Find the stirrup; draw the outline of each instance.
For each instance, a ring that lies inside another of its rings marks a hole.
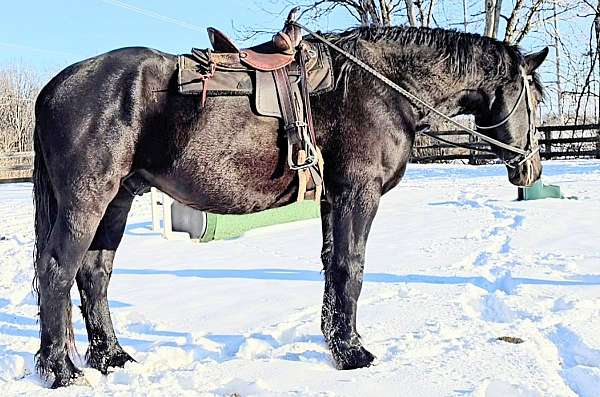
[[[305,142],[304,149],[306,156],[306,160],[301,164],[297,164],[293,159],[293,153],[294,144],[289,142],[288,143],[288,164],[290,168],[295,171],[303,170],[309,168],[313,167],[317,164],[318,160],[317,153],[313,145],[309,142]]]
[[[297,121],[292,124],[286,126],[286,131],[288,146],[288,164],[291,169],[296,171],[314,167],[318,162],[318,155],[316,149],[307,133],[308,130],[307,125],[304,121]],[[302,150],[306,153],[306,160],[299,165],[293,158],[294,150],[293,150],[296,145],[303,146]],[[291,136],[292,132],[296,132],[295,136]]]

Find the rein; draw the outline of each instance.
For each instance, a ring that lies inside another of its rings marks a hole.
[[[497,124],[490,126],[476,126],[476,128],[486,130],[496,128],[506,123],[515,112],[523,97],[527,99],[526,103],[529,121],[528,136],[528,141],[525,149],[510,145],[490,137],[466,126],[440,111],[428,103],[397,84],[355,56],[341,48],[324,37],[296,21],[290,22],[304,30],[320,41],[338,52],[387,85],[407,98],[421,105],[443,119],[470,134],[477,137],[490,144],[517,154],[513,159],[507,161],[503,160],[504,164],[510,168],[514,168],[521,165],[526,162],[539,151],[539,145],[534,146],[536,129],[533,117],[533,106],[531,102],[531,94],[529,84],[531,77],[527,75],[523,68],[521,68],[521,73],[523,80],[523,86],[518,100],[513,108],[505,118]],[[465,147],[460,145],[421,131],[426,135],[457,147]],[[489,151],[479,148],[474,148],[468,147],[472,150]]]

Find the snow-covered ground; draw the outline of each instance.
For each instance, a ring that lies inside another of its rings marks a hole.
[[[0,185],[0,395],[69,395],[241,395],[280,396],[600,396],[600,161],[546,162],[543,180],[560,185],[564,193],[579,199],[519,202],[502,166],[411,165],[404,181],[384,198],[372,230],[367,253],[365,282],[359,306],[358,325],[365,344],[378,358],[377,366],[353,371],[335,371],[319,329],[322,286],[319,220],[314,220],[256,230],[237,239],[200,244],[182,241],[167,241],[150,231],[150,206],[148,196],[136,200],[116,263],[109,294],[115,328],[124,347],[139,361],[105,376],[85,367],[87,383],[54,392],[33,372],[33,356],[39,344],[35,300],[31,295],[32,263],[32,204],[30,184]],[[82,355],[86,348],[85,326],[74,310],[78,348]],[[495,340],[503,336],[523,338],[524,343],[516,344]],[[80,302],[74,289],[74,304]]]

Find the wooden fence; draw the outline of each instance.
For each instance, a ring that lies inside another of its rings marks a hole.
[[[600,159],[600,124],[595,124],[582,125],[542,126],[537,128],[543,138],[539,140],[541,147],[540,153],[543,159],[594,158]],[[428,137],[422,136],[417,139],[413,152],[412,162],[418,163],[439,162],[444,162],[456,160],[466,160],[470,164],[481,164],[497,158],[492,154],[468,150],[441,143]],[[23,152],[0,156],[0,183],[27,181],[31,180],[33,165],[33,152]],[[464,131],[439,131],[435,134],[453,142],[470,144],[478,147],[489,148],[488,143],[480,142]]]
[[[538,141],[541,147],[540,154],[544,159],[595,158],[600,159],[600,124],[595,124],[578,125],[544,126],[538,127],[541,139]],[[411,161],[416,163],[443,162],[455,160],[468,160],[469,164],[480,164],[495,159],[495,155],[456,147],[446,144],[425,136],[419,136],[416,141]],[[453,142],[489,149],[489,144],[483,142],[464,131],[439,131],[434,134]]]
[[[33,166],[33,152],[21,152],[0,156],[0,183],[20,182],[25,181],[30,181],[32,176]]]

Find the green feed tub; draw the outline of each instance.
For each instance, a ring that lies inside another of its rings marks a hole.
[[[272,225],[316,218],[320,215],[318,202],[310,201],[305,201],[282,207],[245,215],[221,215],[195,210],[175,201],[171,207],[173,231],[189,233],[191,239],[197,239],[201,242],[206,242],[214,240],[228,239],[238,237],[250,230]]]
[[[559,186],[551,185],[545,185],[540,179],[532,185],[527,187],[520,187],[518,190],[518,200],[533,200],[549,198],[565,198],[562,194]]]

